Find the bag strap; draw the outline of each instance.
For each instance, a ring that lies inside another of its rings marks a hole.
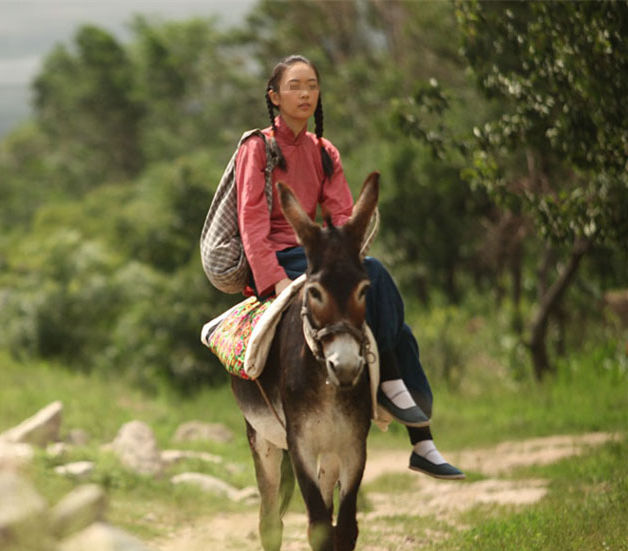
[[[266,164],[264,172],[265,176],[265,194],[269,210],[270,212],[272,209],[272,172],[278,164],[279,160],[278,153],[273,148],[270,142],[260,129],[254,129],[244,132],[240,139],[236,152],[246,140],[253,136],[258,136],[264,141],[266,153]]]

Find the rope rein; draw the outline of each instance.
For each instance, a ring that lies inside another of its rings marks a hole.
[[[286,426],[282,419],[281,419],[272,403],[269,399],[261,384],[258,379],[255,379],[255,382],[265,402],[272,412],[277,420],[284,430],[286,430]]]

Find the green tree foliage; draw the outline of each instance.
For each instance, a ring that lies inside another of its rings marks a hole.
[[[58,180],[50,177],[54,173],[53,162],[50,153],[50,142],[35,124],[29,123],[16,130],[0,144],[0,234],[4,234],[11,229],[26,223],[37,209],[53,194],[59,192]],[[40,183],[45,179],[49,179],[49,186],[47,190]],[[28,192],[28,201],[24,196]]]
[[[210,287],[200,267],[198,237],[210,195],[206,179],[212,175],[207,154],[178,159],[172,166],[158,165],[131,188],[126,184],[102,186],[78,200],[52,204],[38,210],[30,232],[2,248],[5,255],[0,284],[0,322],[5,328],[0,343],[19,355],[28,354],[58,359],[76,368],[128,373],[135,381],[149,387],[162,379],[183,389],[192,388],[200,381],[224,380],[224,371],[199,342],[200,326],[232,303],[232,297],[224,297]]]
[[[536,231],[549,239],[541,259],[538,307],[532,319],[529,342],[536,373],[539,378],[551,368],[545,343],[550,316],[559,312],[562,298],[574,278],[583,257],[595,245],[604,244],[612,249],[624,248],[628,238],[628,180],[626,176],[628,143],[626,124],[625,91],[628,85],[628,49],[625,38],[628,27],[628,6],[622,2],[566,3],[459,2],[456,8],[464,40],[464,51],[482,89],[490,96],[500,98],[506,105],[504,113],[475,130],[478,143],[469,177],[487,189],[502,205],[525,209],[535,222]],[[553,281],[549,280],[550,268],[555,262],[558,266]]]
[[[262,118],[264,113],[255,115],[254,105],[263,93],[261,84],[255,81],[247,67],[247,60],[229,33],[221,32],[213,20],[193,19],[189,21],[155,24],[140,16],[133,23],[135,40],[131,48],[136,71],[136,95],[145,109],[141,124],[141,148],[148,162],[175,158],[192,150],[218,144],[228,144],[232,147],[243,130]]]
[[[83,189],[87,189],[109,178],[123,178],[135,175],[144,165],[138,141],[138,127],[142,114],[142,107],[133,97],[134,90],[133,67],[123,47],[108,32],[93,26],[84,26],[77,32],[74,40],[76,51],[71,51],[61,45],[57,46],[45,61],[43,70],[34,82],[35,106],[39,123],[49,136],[67,163],[81,165],[84,171],[78,175],[87,181],[81,182]]]

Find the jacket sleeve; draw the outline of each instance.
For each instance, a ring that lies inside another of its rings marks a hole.
[[[329,141],[325,140],[324,144],[334,164],[334,171],[330,179],[326,179],[322,187],[321,196],[319,201],[324,212],[331,215],[332,221],[335,226],[341,226],[345,224],[352,214],[353,204],[353,200],[349,186],[345,177],[339,152]]]
[[[265,193],[265,178],[266,156],[265,145],[260,137],[252,137],[242,144],[236,158],[236,179],[238,222],[245,253],[252,271],[258,294],[263,295],[273,290],[274,284],[288,276],[278,262],[273,248],[269,240],[270,230],[270,214]]]

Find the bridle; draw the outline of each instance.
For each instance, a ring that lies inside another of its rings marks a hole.
[[[357,341],[360,347],[360,354],[365,363],[371,353],[369,349],[369,342],[366,336],[366,320],[360,329],[346,321],[342,321],[327,325],[321,328],[317,328],[312,324],[311,315],[307,302],[307,293],[303,293],[303,297],[301,309],[301,314],[303,331],[306,342],[315,359],[321,363],[325,362],[322,342],[325,337],[342,334],[347,334]]]
[[[375,357],[373,353],[370,349],[370,342],[366,334],[366,330],[367,326],[365,321],[360,329],[345,321],[334,323],[321,328],[315,328],[311,321],[310,314],[306,298],[308,293],[303,293],[303,297],[301,309],[301,314],[303,331],[306,342],[314,357],[318,362],[324,364],[325,360],[323,352],[322,341],[325,337],[332,335],[344,334],[348,334],[357,341],[360,346],[360,355],[364,361],[365,366]],[[281,426],[286,430],[286,426],[257,378],[256,377],[255,382],[265,402]]]

